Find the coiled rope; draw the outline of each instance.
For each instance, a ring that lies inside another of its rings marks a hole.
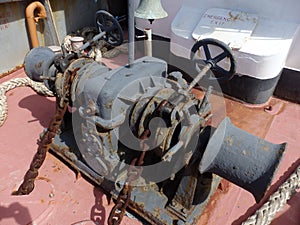
[[[274,218],[277,212],[279,212],[283,207],[296,191],[296,189],[300,189],[300,166],[299,166],[282,185],[280,185],[276,192],[271,195],[266,203],[263,204],[252,216],[248,217],[248,219],[241,224],[243,225],[267,225],[271,223],[271,222]]]
[[[52,92],[42,83],[36,82],[32,80],[28,77],[24,78],[18,78],[12,79],[1,84],[0,85],[0,126],[2,126],[6,119],[8,114],[8,109],[6,93],[7,92],[17,87],[21,87],[26,86],[30,87],[39,94],[47,96],[54,96]]]

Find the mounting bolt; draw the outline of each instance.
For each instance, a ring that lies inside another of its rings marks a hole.
[[[53,198],[54,197],[54,193],[52,191],[49,195],[50,198]]]
[[[144,186],[142,187],[143,191],[147,192],[149,190],[147,186]]]
[[[91,114],[92,110],[90,108],[86,108],[85,111],[86,114]]]
[[[171,202],[171,206],[176,207],[177,204],[175,200],[172,200]]]
[[[172,180],[172,182],[175,178],[175,173],[172,173],[170,177],[170,180]]]
[[[109,159],[115,159],[115,155],[110,154],[109,157]]]

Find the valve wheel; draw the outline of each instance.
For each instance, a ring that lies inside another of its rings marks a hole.
[[[106,32],[106,34],[104,36],[105,41],[111,45],[114,46],[118,46],[122,44],[123,42],[124,37],[122,29],[119,23],[111,14],[106,11],[102,10],[100,10],[96,12],[96,24],[98,28],[100,33],[102,32]]]
[[[195,62],[196,70],[201,73],[201,65],[203,68],[203,62],[206,64],[211,64],[211,69],[215,76],[215,77],[210,76],[209,79],[212,80],[229,80],[232,78],[236,71],[236,64],[232,51],[229,46],[224,43],[223,42],[216,39],[210,38],[206,38],[208,39],[203,39],[196,42],[193,46],[191,50],[190,59]],[[210,47],[208,46],[217,46],[222,52],[216,56],[212,57]],[[217,64],[226,58],[228,58],[230,63],[229,69],[222,68],[222,67]],[[205,56],[205,60],[201,60],[197,55],[197,52],[201,49],[199,48],[203,48]]]

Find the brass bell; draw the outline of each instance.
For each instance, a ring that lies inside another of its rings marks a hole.
[[[161,0],[140,0],[139,5],[135,11],[135,17],[141,18],[143,19],[147,19],[151,21],[152,21],[155,19],[159,19],[164,18],[168,16],[167,12],[163,9],[161,2]]]

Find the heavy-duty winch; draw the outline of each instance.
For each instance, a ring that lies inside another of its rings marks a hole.
[[[258,138],[232,125],[229,119],[225,118],[217,128],[210,126],[211,110],[210,96],[211,88],[207,89],[206,93],[202,99],[197,98],[190,92],[200,79],[211,69],[219,74],[216,80],[229,79],[234,74],[235,63],[231,52],[227,45],[212,39],[197,41],[197,48],[203,47],[206,57],[203,68],[197,67],[199,73],[191,83],[187,83],[180,72],[168,73],[166,61],[152,57],[143,57],[117,69],[112,69],[85,56],[84,50],[102,37],[112,45],[122,44],[122,30],[114,17],[104,11],[99,11],[96,18],[100,33],[75,52],[59,54],[53,53],[50,49],[41,47],[32,49],[25,58],[25,72],[32,80],[44,82],[47,87],[55,93],[57,111],[48,128],[42,133],[38,150],[25,177],[23,182],[16,194],[29,194],[33,189],[33,182],[42,163],[49,149],[83,174],[112,194],[116,202],[108,220],[110,224],[119,224],[127,207],[152,224],[195,224],[196,219],[201,215],[220,180],[220,176],[249,191],[253,194],[257,202],[261,200],[271,182],[274,173],[285,149],[285,144],[275,145]],[[229,58],[230,65],[228,70],[220,67],[217,62]],[[212,57],[209,49],[211,45],[222,50],[219,55]],[[201,63],[195,59],[196,66]]]

